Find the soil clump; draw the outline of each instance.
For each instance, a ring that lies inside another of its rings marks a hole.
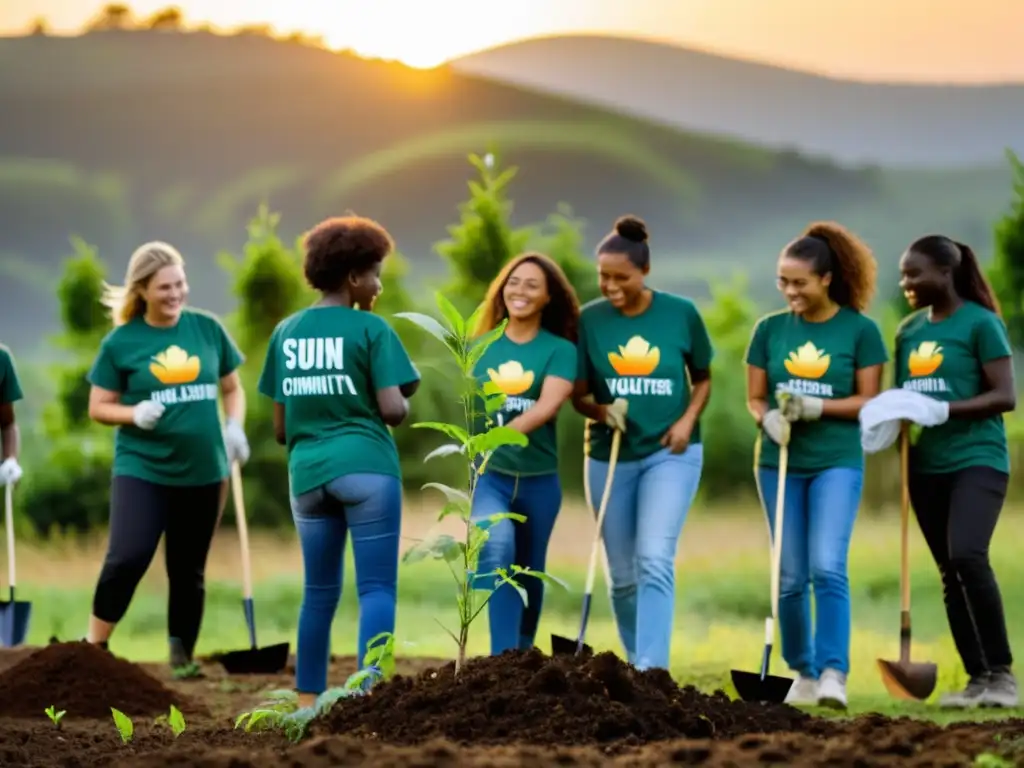
[[[111,718],[111,706],[131,717],[167,714],[172,703],[182,710],[196,714],[206,713],[205,707],[170,689],[136,665],[117,657],[97,646],[83,641],[49,644],[0,673],[0,717],[25,718],[39,718],[50,705],[67,712],[66,718]]]
[[[550,657],[535,649],[470,660],[455,679],[454,662],[412,677],[398,676],[375,687],[369,696],[340,700],[314,731],[368,737],[400,746],[440,739],[462,744],[605,745],[616,749],[674,739],[725,739],[739,735],[795,731],[824,733],[830,725],[787,705],[769,705],[730,700],[724,692],[707,695],[692,687],[680,688],[665,670],[637,671],[609,651],[588,657]]]

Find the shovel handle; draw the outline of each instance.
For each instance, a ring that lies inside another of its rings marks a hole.
[[[251,601],[252,597],[252,582],[249,541],[244,500],[243,485],[240,466],[237,462],[233,462],[231,469],[231,478],[233,501],[240,544],[243,587],[243,599]]]
[[[16,582],[15,543],[13,511],[13,484],[9,483],[5,487],[5,528],[7,549],[8,571],[8,580],[11,597],[11,601],[14,601],[14,593]]]
[[[592,545],[585,586],[586,595],[592,594],[596,573],[597,559],[601,547],[603,523],[609,502],[621,441],[621,432],[616,429],[613,433],[611,448],[606,480],[599,511],[597,517],[593,545]]]
[[[909,634],[909,616],[911,597],[909,563],[909,528],[910,506],[909,483],[909,428],[905,421],[901,424],[900,441],[900,471],[901,493],[901,556],[900,571],[901,593],[901,612],[907,615],[907,631]]]
[[[778,610],[780,587],[780,578],[782,543],[782,538],[784,527],[785,493],[788,469],[788,444],[782,444],[779,449],[779,463],[777,477],[777,489],[775,509],[775,517],[772,536],[771,563],[771,619],[776,619],[778,615]]]

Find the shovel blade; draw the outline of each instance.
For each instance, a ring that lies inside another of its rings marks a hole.
[[[766,675],[763,679],[759,673],[736,670],[731,670],[731,678],[734,686],[740,698],[745,701],[752,702],[783,703],[793,683],[792,678],[770,675]]]
[[[578,637],[571,639],[566,637],[555,635],[551,635],[552,647],[552,656],[574,656],[579,650],[581,656],[593,656],[593,648],[589,645],[583,642],[581,650]]]
[[[2,601],[0,605],[0,645],[7,647],[15,647],[23,644],[27,636],[31,614],[31,603],[24,601]]]
[[[274,674],[282,672],[286,667],[289,659],[290,647],[288,642],[264,647],[232,651],[213,656],[229,674]]]
[[[925,700],[934,692],[937,682],[937,665],[930,662],[889,661],[878,659],[877,661],[884,685],[892,697],[905,700]]]

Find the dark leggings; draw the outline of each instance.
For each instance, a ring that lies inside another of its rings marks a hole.
[[[169,587],[168,610],[168,635],[180,641],[187,656],[192,657],[201,624],[205,597],[205,564],[218,521],[221,504],[222,483],[200,486],[174,486],[160,485],[132,477],[115,476],[112,483],[108,549],[94,594],[93,615],[104,622],[116,623],[122,619],[142,578],[150,565],[162,535],[166,533],[165,560]]]
[[[989,561],[989,546],[1007,493],[1008,475],[993,468],[976,466],[945,474],[911,474],[909,488],[915,515],[941,575],[945,605],[952,636],[967,673],[972,677],[994,670],[1009,669],[1012,661],[1000,591]]]

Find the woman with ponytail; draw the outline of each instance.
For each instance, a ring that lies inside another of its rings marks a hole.
[[[204,609],[204,575],[207,556],[222,508],[230,462],[246,462],[250,450],[242,427],[246,404],[237,369],[244,359],[223,326],[212,314],[185,306],[188,289],[182,256],[167,243],[151,242],[140,247],[130,257],[124,286],[108,287],[103,303],[111,310],[114,327],[103,340],[88,376],[90,384],[89,415],[95,422],[116,427],[108,548],[95,591],[87,639],[104,647],[126,610],[165,533],[166,565],[169,583],[168,626],[171,666],[184,667],[191,662]],[[218,412],[218,394],[222,397],[226,419],[223,429]]]
[[[606,484],[613,429],[624,433],[602,532],[607,555],[612,607],[628,661],[639,669],[668,668],[675,606],[675,560],[679,537],[702,476],[703,456],[699,419],[710,398],[712,346],[702,316],[691,300],[646,286],[651,260],[646,224],[636,217],[621,217],[598,247],[599,287],[604,297],[583,306],[579,323],[578,368],[572,401],[577,411],[595,422],[590,431],[590,486],[597,498]]]
[[[989,545],[1006,497],[1010,465],[1003,414],[1015,410],[1016,398],[1011,347],[997,302],[971,248],[941,235],[929,235],[914,241],[900,259],[901,286],[914,312],[901,323],[896,336],[896,385],[935,398],[949,407],[946,421],[922,429],[910,452],[910,496],[914,512],[940,573],[944,587],[944,600],[952,636],[969,678],[965,690],[944,696],[939,705],[952,708],[978,706],[1017,707],[1018,696],[1000,591],[989,561]]]
[[[862,405],[879,393],[887,352],[878,325],[864,314],[875,291],[877,266],[870,249],[848,230],[833,222],[814,223],[784,249],[777,263],[778,287],[789,307],[762,317],[755,326],[746,356],[749,412],[760,428],[755,476],[772,535],[778,482],[779,445],[789,445],[778,609],[783,658],[798,675],[787,697],[787,702],[845,708],[851,625],[851,611],[847,560],[852,532],[861,498],[864,462],[858,419]],[[810,596],[813,587],[815,605],[813,627]]]

